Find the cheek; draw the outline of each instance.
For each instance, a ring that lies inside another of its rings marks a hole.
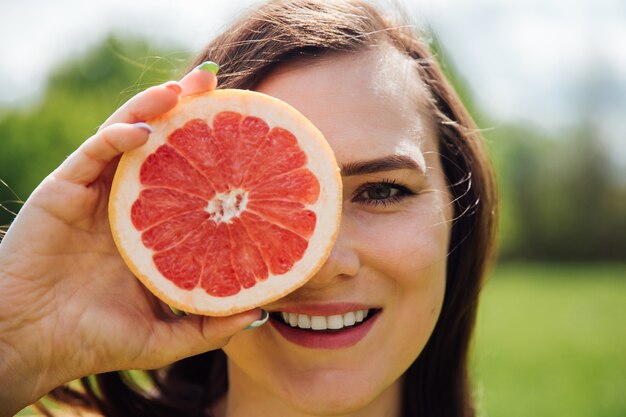
[[[416,202],[405,210],[387,214],[373,213],[359,213],[352,218],[356,225],[354,229],[358,234],[359,249],[362,264],[377,270],[387,277],[400,283],[413,284],[418,283],[420,275],[426,278],[436,271],[439,276],[441,272],[441,265],[445,265],[449,245],[450,223],[445,203],[434,197]]]
[[[430,336],[439,316],[445,291],[447,255],[448,251],[450,228],[449,216],[442,205],[436,204],[416,204],[412,209],[386,215],[374,214],[368,219],[361,215],[360,222],[369,223],[369,227],[359,227],[360,252],[362,266],[373,271],[375,275],[382,278],[381,283],[389,293],[391,301],[386,307],[396,329],[390,338],[395,338],[399,346],[404,346],[398,354],[404,358],[406,363],[412,362],[421,350]]]

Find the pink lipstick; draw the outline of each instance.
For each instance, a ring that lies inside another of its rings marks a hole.
[[[270,322],[282,337],[293,343],[304,347],[318,349],[338,349],[351,347],[363,339],[374,326],[382,310],[378,308],[369,308],[362,305],[344,303],[331,305],[301,305],[283,308],[278,311],[271,312]]]

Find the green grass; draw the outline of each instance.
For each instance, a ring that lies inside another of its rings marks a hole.
[[[484,290],[478,319],[473,364],[480,415],[490,417],[626,417],[626,265],[519,265],[499,265]]]
[[[554,266],[505,265],[498,267],[484,290],[479,314],[474,352],[476,392],[482,415],[490,417],[528,417],[581,416],[626,417],[626,265],[595,265]]]

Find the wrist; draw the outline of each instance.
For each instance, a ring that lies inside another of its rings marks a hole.
[[[37,369],[38,367],[30,362],[28,357],[23,354],[16,345],[0,338],[0,417],[15,415],[21,409],[35,402],[52,389],[55,385],[48,376],[48,371],[45,369]]]
[[[9,298],[0,311],[0,417],[15,415],[21,409],[35,402],[56,386],[64,382],[54,378],[53,362],[47,353],[52,348],[40,330],[33,326],[33,320],[24,317],[15,301],[19,298],[11,285],[5,285],[15,279],[12,275],[4,273],[0,264],[0,291]]]

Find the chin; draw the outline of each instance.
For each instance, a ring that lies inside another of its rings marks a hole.
[[[283,395],[283,399],[291,407],[301,413],[306,414],[325,416],[334,416],[354,413],[368,406],[378,398],[386,391],[385,387],[377,387],[372,380],[365,380],[361,378],[354,378],[355,371],[349,376],[332,373],[322,373],[324,375],[304,375],[296,381],[292,380]]]
[[[321,416],[334,416],[351,414],[366,407],[373,399],[356,393],[352,390],[343,388],[345,389],[322,390],[313,394],[299,392],[296,398],[291,397],[286,399],[294,410],[303,414]]]

